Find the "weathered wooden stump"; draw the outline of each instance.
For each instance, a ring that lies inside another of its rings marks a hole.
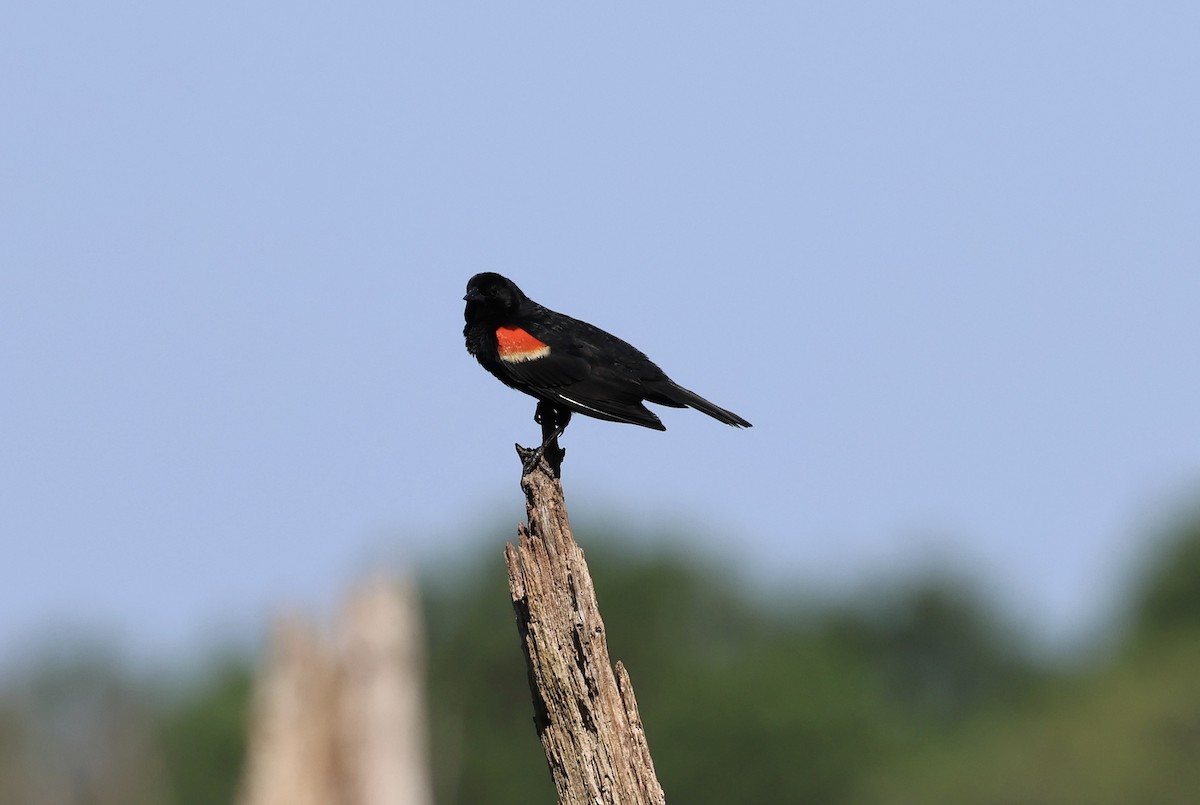
[[[619,661],[614,671],[607,649],[604,627],[584,554],[573,538],[556,466],[518,446],[525,470],[520,482],[527,502],[528,524],[518,528],[518,546],[506,545],[505,554],[512,600],[527,665],[536,725],[561,805],[663,805],[665,797],[656,775],[628,673]]]

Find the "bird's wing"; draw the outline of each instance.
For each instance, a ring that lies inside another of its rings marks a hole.
[[[594,367],[584,358],[566,351],[552,349],[548,355],[518,362],[504,362],[503,370],[513,385],[531,392],[536,396],[556,401],[575,411],[601,419],[641,425],[655,429],[665,429],[656,415],[642,405],[642,395],[637,385],[630,382],[619,373],[608,371],[602,367]]]
[[[580,357],[552,349],[549,354],[518,361],[500,360],[504,370],[518,385],[523,385],[540,392],[551,393],[557,389],[570,386],[586,380],[591,373],[587,361]]]

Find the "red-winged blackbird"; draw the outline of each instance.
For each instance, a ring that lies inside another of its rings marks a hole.
[[[644,406],[644,401],[677,408],[692,407],[724,423],[739,427],[751,427],[751,423],[673,382],[657,365],[628,343],[592,325],[548,309],[528,298],[513,282],[496,273],[487,272],[474,275],[467,284],[464,334],[468,351],[490,372],[505,384],[539,399],[536,420],[555,437],[564,431],[572,411],[600,419],[666,430],[658,417]]]

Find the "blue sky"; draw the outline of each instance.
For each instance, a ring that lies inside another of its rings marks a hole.
[[[597,324],[642,347],[678,381],[755,422],[742,433],[693,412],[665,410],[666,434],[577,418],[566,435],[565,484],[578,530],[611,518],[658,531],[678,523],[701,552],[717,551],[777,588],[844,592],[898,569],[933,561],[964,565],[1039,634],[1077,636],[1106,611],[1156,519],[1200,489],[1200,225],[1200,72],[1195,4],[991,3],[548,5],[192,3],[19,3],[0,30],[0,445],[0,656],[68,624],[152,653],[174,651],[226,629],[250,629],[281,602],[320,608],[372,564],[495,557],[522,514],[512,442],[536,440],[532,401],[490,379],[462,350],[461,293],[475,271],[501,271],[543,304]]]

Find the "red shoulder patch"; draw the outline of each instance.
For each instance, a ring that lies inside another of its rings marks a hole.
[[[531,360],[546,356],[550,351],[549,346],[520,327],[501,327],[496,330],[497,345],[500,358],[505,361],[516,362]]]

